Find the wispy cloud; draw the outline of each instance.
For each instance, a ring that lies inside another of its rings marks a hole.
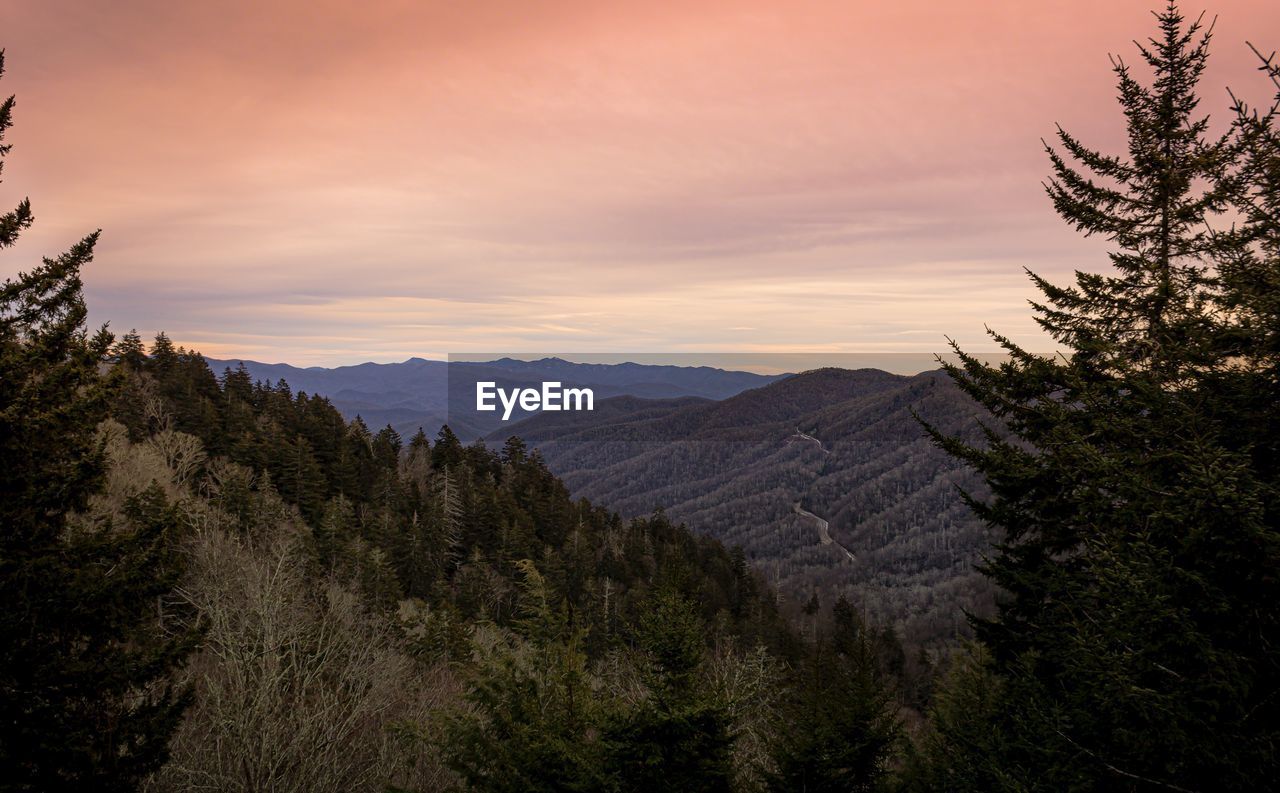
[[[1145,5],[1071,1],[860,4],[831,0],[789,5],[762,0],[670,2],[284,2],[45,1],[6,10],[7,88],[20,96],[3,200],[32,195],[38,226],[0,265],[11,273],[97,227],[105,228],[99,258],[86,275],[95,320],[169,334],[209,353],[335,364],[470,349],[934,349],[944,333],[981,346],[983,323],[1042,346],[1026,314],[1024,264],[1060,278],[1076,267],[1104,268],[1103,244],[1079,239],[1055,219],[1038,183],[1047,168],[1038,142],[1058,120],[1091,141],[1114,146],[1122,140],[1106,53],[1126,53],[1152,26]],[[1205,79],[1206,111],[1225,114],[1227,84],[1260,91],[1243,40],[1257,30],[1280,29],[1280,8],[1268,0],[1220,2],[1215,61]]]

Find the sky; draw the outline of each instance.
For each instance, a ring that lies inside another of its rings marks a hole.
[[[16,247],[0,253],[0,275],[11,276],[101,227],[97,258],[84,272],[92,323],[168,336],[211,357],[331,365],[488,351],[817,353],[942,351],[949,335],[971,350],[990,350],[988,325],[1037,351],[1049,346],[1031,319],[1025,266],[1061,282],[1075,269],[1106,270],[1105,241],[1083,239],[1057,219],[1040,185],[1049,170],[1042,144],[1058,123],[1090,144],[1116,152],[1125,141],[1108,54],[1136,61],[1134,41],[1154,33],[1153,3],[1124,0],[974,1],[756,0],[308,1],[0,0],[0,44],[8,56],[0,93],[18,95],[0,206],[31,196],[37,222]],[[1232,0],[1183,9],[1217,17],[1212,61],[1202,83],[1202,110],[1225,124],[1229,87],[1255,101],[1270,98],[1246,39],[1268,51],[1280,46],[1280,2]]]

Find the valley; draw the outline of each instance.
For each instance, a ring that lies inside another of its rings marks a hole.
[[[464,443],[480,437],[493,449],[517,435],[540,453],[574,493],[634,518],[660,510],[699,533],[742,547],[748,559],[780,590],[801,601],[816,593],[826,603],[846,595],[878,623],[891,625],[907,642],[948,646],[968,633],[961,609],[983,613],[990,608],[990,589],[973,567],[991,540],[963,503],[958,491],[981,492],[978,479],[928,441],[916,415],[946,432],[978,440],[978,409],[938,371],[905,377],[873,369],[820,369],[789,376],[768,376],[710,368],[616,364],[580,364],[547,357],[536,361],[445,362],[414,359],[398,364],[312,369],[244,362],[251,378],[271,382],[285,378],[293,389],[328,397],[347,418],[361,417],[373,432],[389,424],[406,440],[421,427],[431,436],[446,423]],[[475,412],[476,383],[513,390],[542,387],[543,378],[592,387],[595,398],[591,412],[529,412],[517,405],[506,423],[502,411]],[[209,361],[215,371],[240,365],[235,361]]]
[[[967,633],[961,608],[982,613],[991,607],[991,591],[973,566],[990,544],[990,534],[961,501],[960,490],[983,494],[978,478],[931,444],[915,415],[945,432],[979,440],[979,410],[939,371],[908,377],[872,370],[825,369],[806,372],[717,402],[626,398],[602,400],[594,414],[540,415],[487,438],[491,445],[517,434],[540,452],[573,492],[635,517],[660,509],[698,532],[740,547],[771,582],[800,601],[815,593],[826,603],[846,594],[875,621],[892,625],[909,643],[950,644]]]

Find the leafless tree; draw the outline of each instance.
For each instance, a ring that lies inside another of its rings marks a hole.
[[[420,728],[431,709],[457,696],[459,686],[445,667],[424,668],[396,648],[389,625],[364,609],[357,595],[334,581],[309,582],[297,539],[284,530],[259,548],[249,539],[214,530],[198,533],[191,548],[192,570],[182,593],[208,627],[204,646],[186,672],[196,691],[196,701],[173,742],[171,762],[152,783],[152,789],[239,791],[381,791],[391,784],[412,789],[434,790],[445,782],[445,770],[432,758],[430,742],[421,741]]]
[[[201,441],[193,435],[165,428],[151,436],[145,443],[158,453],[172,473],[174,483],[181,487],[187,487],[204,465],[207,459]]]

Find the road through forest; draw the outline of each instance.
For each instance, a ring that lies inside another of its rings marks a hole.
[[[833,544],[843,552],[851,561],[855,560],[854,555],[846,548],[831,537],[829,529],[829,521],[803,508],[798,500],[793,505],[793,511],[803,517],[807,517],[816,523],[821,544],[826,545]],[[791,436],[788,440],[796,438],[817,444],[818,448],[826,455],[830,454],[820,440],[813,436],[805,433],[797,427],[795,435]]]

